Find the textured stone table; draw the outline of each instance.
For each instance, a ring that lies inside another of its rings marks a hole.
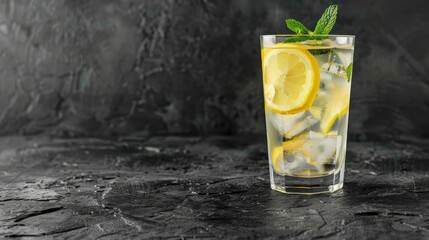
[[[180,238],[237,239],[282,238],[305,239],[429,239],[429,149],[427,142],[404,140],[400,142],[351,142],[347,153],[346,182],[343,190],[331,195],[306,196],[286,195],[270,190],[265,140],[262,136],[226,137],[190,137],[158,136],[147,138],[127,138],[111,140],[93,139],[58,139],[46,137],[0,137],[0,237],[17,238],[35,237],[61,239],[131,239],[154,238],[176,239]]]

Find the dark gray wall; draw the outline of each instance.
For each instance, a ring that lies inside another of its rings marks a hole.
[[[294,17],[312,26],[325,7],[339,1],[291,0],[237,0],[233,1],[175,0],[44,0],[35,1],[2,0],[0,4],[0,134],[35,134],[39,133],[68,136],[149,134],[154,133],[210,134],[264,133],[264,128],[259,49],[259,34],[285,33],[284,18]],[[332,33],[353,34],[357,35],[351,109],[350,132],[356,136],[368,134],[397,136],[402,135],[429,137],[429,81],[428,74],[429,58],[428,51],[429,1],[358,0],[340,2],[338,22]]]

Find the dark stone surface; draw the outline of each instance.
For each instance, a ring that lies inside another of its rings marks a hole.
[[[428,78],[429,57],[426,48],[429,1],[385,1],[343,1],[340,5],[340,14],[334,33],[357,34],[350,117],[351,142],[349,146],[344,190],[331,195],[309,196],[292,196],[270,191],[265,138],[255,134],[265,133],[260,71],[259,34],[285,33],[284,18],[293,17],[311,25],[322,9],[335,1],[293,0],[242,0],[238,1],[174,0],[151,1],[131,0],[1,0],[0,8],[0,135],[13,135],[0,138],[0,238],[89,239],[193,238],[234,239],[284,238],[305,239],[429,239],[429,142],[423,139],[429,137]],[[183,137],[183,134],[205,134],[212,137]],[[236,135],[236,137],[213,137],[212,134]]]
[[[196,137],[158,136],[146,138],[124,138],[116,140],[90,139],[66,139],[43,137],[0,137],[0,238],[39,237],[49,239],[145,239],[150,238],[181,239],[279,239],[429,239],[429,150],[427,141],[409,139],[398,142],[351,142],[348,147],[345,185],[343,190],[330,195],[305,196],[287,195],[273,191],[269,187],[268,165],[264,137],[251,135],[239,137]]]
[[[427,47],[429,16],[427,12],[429,1],[417,0],[406,2],[399,0],[350,0],[346,1],[282,0],[238,0],[234,1],[194,0],[41,0],[35,1],[1,0],[0,8],[0,134],[33,134],[44,133],[57,136],[96,136],[129,135],[146,136],[154,133],[183,134],[218,134],[264,133],[259,47],[259,34],[285,33],[284,19],[293,17],[311,27],[327,5],[340,2],[339,18],[333,33],[357,34],[351,105],[350,133],[362,135],[374,134],[394,136],[403,135],[429,137],[428,79],[429,59]]]

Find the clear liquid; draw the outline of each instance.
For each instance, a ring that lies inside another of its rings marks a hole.
[[[349,98],[350,96],[351,80],[347,79],[346,69],[353,59],[353,47],[330,48],[326,53],[315,55],[319,66],[320,76],[320,86],[316,97],[310,109],[299,113],[282,115],[272,111],[269,107],[265,107],[271,181],[272,188],[284,192],[289,192],[288,187],[301,190],[303,186],[310,188],[314,187],[319,188],[313,192],[331,192],[342,187],[346,149]],[[347,101],[345,107],[343,101]],[[304,193],[309,192],[304,189]]]

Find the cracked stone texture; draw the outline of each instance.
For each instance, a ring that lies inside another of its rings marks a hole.
[[[322,10],[333,1],[293,0],[188,1],[182,0],[142,1],[134,0],[45,0],[33,1],[1,0],[0,8],[0,134],[47,134],[53,136],[147,136],[151,134],[221,134],[264,133],[264,128],[259,49],[259,34],[285,33],[284,19],[290,17],[302,20],[307,25],[312,26]],[[408,4],[401,1],[381,0],[376,2],[368,0],[353,0],[340,2],[340,13],[334,33],[357,34],[351,113],[350,133],[354,136],[383,135],[394,137],[405,135],[423,137],[429,136],[429,107],[427,109],[429,56],[426,46],[429,1],[418,1]]]
[[[114,139],[82,138],[71,139],[42,136],[25,137],[21,136],[0,137],[0,238],[87,239],[252,239],[429,239],[429,166],[429,142],[412,138],[388,142],[349,142],[347,156],[345,185],[343,190],[330,195],[307,196],[287,195],[270,190],[265,137],[257,135],[235,137],[185,137],[177,136],[125,137]]]

